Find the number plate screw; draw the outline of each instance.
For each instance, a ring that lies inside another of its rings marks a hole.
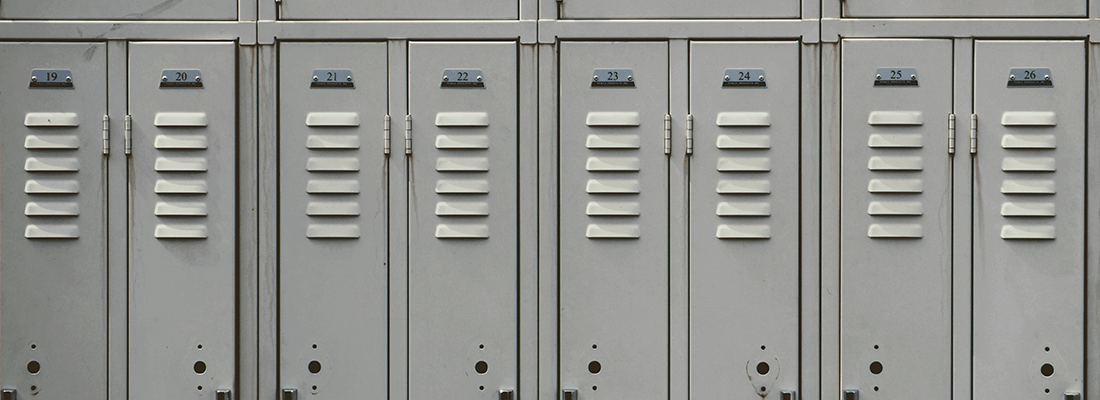
[[[912,74],[910,78],[912,80],[916,80],[916,75],[914,74]]]
[[[1047,82],[1048,81],[1050,80],[1050,76],[1049,75],[1045,75],[1044,78]]]
[[[350,76],[348,76],[347,79],[348,82],[351,82],[352,81],[352,77]]]
[[[478,82],[480,82],[484,79],[480,76],[478,76],[477,79]]]
[[[633,81],[633,79],[632,75],[627,77],[628,81]]]
[[[881,79],[881,75],[880,74],[876,74],[876,78],[874,79],[879,80]]]
[[[71,84],[72,80],[71,76],[67,76],[66,78],[66,82],[70,82]]]
[[[162,82],[166,82],[167,80],[167,76],[162,76]]]
[[[593,76],[593,81],[598,81],[598,76]]]
[[[37,78],[33,76],[32,77],[31,81],[33,82],[37,82]]]
[[[1011,80],[1015,80],[1015,78],[1014,74],[1012,75],[1010,75],[1009,79]]]
[[[443,79],[444,83],[445,82],[449,81],[449,77],[448,76],[444,76]]]
[[[316,76],[313,76],[312,80],[315,82],[319,80],[320,79]]]
[[[200,82],[202,81],[201,76],[196,76],[195,78],[195,82]]]
[[[731,78],[727,75],[725,76],[724,77],[724,81],[729,81],[730,79]]]
[[[765,79],[766,78],[762,75],[757,79],[760,81],[764,81]]]

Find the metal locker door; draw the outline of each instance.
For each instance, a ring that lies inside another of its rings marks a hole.
[[[317,400],[360,398],[385,400],[387,391],[370,388],[386,388],[388,358],[387,179],[383,132],[387,108],[387,47],[385,43],[281,43],[280,48],[279,92],[280,148],[280,300],[279,305],[280,389],[293,391]]]
[[[668,328],[669,314],[668,159],[664,149],[669,103],[668,43],[664,42],[563,42],[560,46],[560,213],[560,295],[560,385],[563,390],[574,390],[584,400],[668,398]]]
[[[843,0],[845,17],[871,18],[876,17],[1003,17],[1026,18],[1059,17],[1087,17],[1087,0],[979,0],[975,1],[939,0],[911,1],[883,0]]]
[[[728,398],[739,399],[780,398],[783,391],[795,391],[799,388],[800,222],[799,44],[795,42],[692,42],[690,50],[690,106],[693,128],[689,226],[690,392],[694,399]]]
[[[35,20],[236,20],[238,16],[238,1],[214,0],[173,0],[169,1],[159,0],[3,0],[3,4],[0,8],[0,19]]]
[[[923,397],[944,399],[951,398],[951,217],[951,178],[949,165],[948,128],[953,96],[953,46],[950,40],[843,40],[841,140],[840,279],[841,389],[858,390],[860,399],[892,399],[919,392]]]
[[[160,398],[164,399],[215,398],[217,391],[232,390],[235,381],[237,229],[236,196],[236,44],[229,42],[190,43],[184,42],[142,42],[129,45],[129,112],[132,118],[132,147],[130,185],[129,358],[129,395],[135,399]]]
[[[413,126],[409,214],[409,399],[495,399],[501,391],[508,393],[516,388],[518,367],[518,158],[517,44],[513,42],[470,43],[466,42],[414,42],[409,44],[409,107]]]
[[[0,129],[5,139],[0,145],[0,219],[3,223],[0,235],[0,340],[0,388],[15,391],[15,399],[43,398],[106,398],[107,329],[106,290],[107,271],[104,133],[106,109],[106,46],[101,43],[0,43]]]
[[[802,4],[797,0],[774,0],[770,1],[748,0],[690,0],[677,2],[664,0],[560,0],[561,19],[719,19],[740,18],[744,19],[757,18],[799,18]]]
[[[361,0],[285,0],[280,3],[280,19],[289,20],[515,20],[519,18],[519,0],[479,0],[475,1],[463,0],[374,0],[367,7]]]
[[[1084,261],[1086,233],[1084,229],[1086,44],[1081,41],[975,41],[974,91],[975,109],[979,123],[974,188],[973,355],[973,391],[975,400],[1013,398],[1062,399],[1064,394],[1084,392]]]

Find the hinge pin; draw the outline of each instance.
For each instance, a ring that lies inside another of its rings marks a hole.
[[[109,155],[109,142],[110,138],[109,133],[109,115],[104,115],[102,122],[103,146],[102,150],[104,155]]]
[[[384,154],[388,156],[391,152],[391,116],[387,114],[384,119],[384,130],[383,134],[384,142]]]
[[[693,115],[688,114],[686,118],[686,154],[690,155],[693,154]]]
[[[977,144],[978,122],[978,118],[976,114],[971,114],[970,139],[970,154],[977,154]]]
[[[412,155],[412,119],[411,115],[406,115],[405,122],[405,155]]]
[[[129,155],[132,154],[132,141],[131,137],[132,133],[132,118],[129,114],[125,116],[124,131],[124,142],[125,154]]]
[[[956,117],[954,113],[949,114],[948,129],[948,150],[949,154],[954,154],[956,145]]]
[[[664,153],[667,155],[671,154],[671,115],[665,115],[664,122]]]

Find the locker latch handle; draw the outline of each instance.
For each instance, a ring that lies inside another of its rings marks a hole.
[[[503,389],[499,390],[499,400],[514,400],[514,391],[511,389]]]
[[[562,391],[562,395],[561,400],[579,400],[577,390],[573,389],[567,389]]]
[[[1064,396],[1064,400],[1081,400],[1082,398],[1081,394],[1076,392],[1066,392]]]
[[[291,388],[283,388],[281,395],[281,400],[297,400],[297,389]]]
[[[216,400],[232,400],[231,391],[232,390],[226,389],[218,389],[216,392]]]
[[[856,389],[847,389],[844,393],[844,400],[858,400],[859,396],[859,391]]]
[[[782,391],[780,396],[780,400],[797,400],[796,392],[794,391],[789,390],[787,391]]]
[[[3,389],[2,394],[2,398],[0,398],[0,400],[16,400],[16,390],[14,389]]]

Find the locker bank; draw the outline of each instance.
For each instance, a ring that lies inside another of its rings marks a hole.
[[[1099,121],[1090,104],[1100,97],[1100,8],[1093,0],[827,1],[419,0],[113,0],[109,1],[3,0],[0,7],[0,399],[419,400],[656,400],[1095,399],[1100,393],[1100,257],[1093,234],[1100,229]]]

